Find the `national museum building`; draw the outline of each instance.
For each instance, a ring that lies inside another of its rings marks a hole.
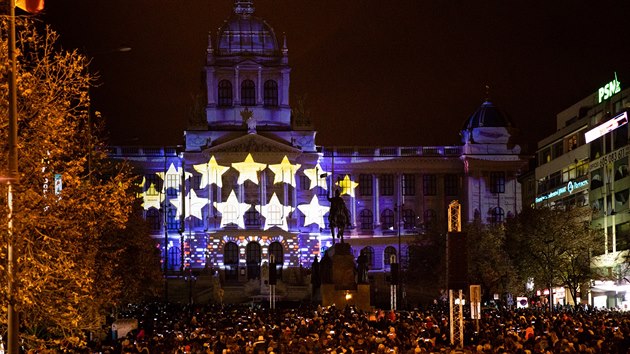
[[[479,218],[487,223],[500,222],[521,210],[521,187],[516,177],[528,166],[528,158],[513,140],[515,130],[508,118],[493,103],[486,101],[467,119],[462,116],[463,128],[449,133],[462,135],[461,146],[318,146],[315,137],[317,120],[290,108],[290,68],[286,40],[278,38],[269,24],[255,16],[252,1],[235,1],[234,11],[215,36],[209,33],[205,71],[207,98],[204,120],[192,122],[184,133],[184,147],[111,147],[112,158],[129,160],[143,175],[142,190],[144,214],[151,226],[155,242],[162,250],[164,267],[175,272],[185,268],[216,270],[224,283],[242,284],[261,277],[261,267],[272,258],[277,262],[280,278],[293,277],[296,269],[307,268],[333,244],[328,218],[329,199],[338,189],[350,213],[350,226],[345,229],[344,241],[350,244],[353,255],[367,255],[370,275],[388,273],[391,260],[399,260],[404,268],[408,262],[407,245],[414,242],[430,227],[445,236],[448,204],[456,199],[461,205],[463,223]],[[417,117],[419,128],[428,117]]]

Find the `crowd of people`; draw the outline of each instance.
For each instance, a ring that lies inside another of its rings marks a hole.
[[[304,305],[272,310],[259,306],[180,305],[155,303],[143,306],[130,306],[119,316],[138,319],[138,328],[119,338],[114,334],[102,343],[89,343],[94,353],[208,353],[223,354],[334,353],[338,354],[433,353],[628,353],[630,346],[630,313],[619,311],[578,308],[562,308],[552,312],[547,309],[518,309],[496,308],[484,309],[481,320],[475,321],[465,314],[464,348],[451,344],[448,307],[437,304],[428,308],[409,311],[360,311],[350,307],[341,308]]]

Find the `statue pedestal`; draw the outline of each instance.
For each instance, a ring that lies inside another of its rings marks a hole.
[[[323,280],[320,288],[323,306],[329,306],[334,305],[338,307],[345,307],[345,305],[353,305],[357,308],[363,310],[370,310],[370,284],[357,284],[355,259],[350,251],[350,245],[346,243],[337,243],[329,251],[331,254],[331,268],[330,273],[332,277]]]

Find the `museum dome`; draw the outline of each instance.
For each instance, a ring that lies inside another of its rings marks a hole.
[[[511,127],[512,125],[507,115],[504,113],[491,102],[486,100],[468,119],[462,129],[470,129],[488,127]]]
[[[280,55],[280,51],[274,31],[265,21],[260,18],[253,16],[254,11],[253,0],[235,0],[234,8],[234,12],[231,17],[219,28],[217,54],[224,56],[243,55],[272,56]]]

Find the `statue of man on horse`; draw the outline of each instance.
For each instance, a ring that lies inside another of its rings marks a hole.
[[[341,243],[344,243],[343,236],[345,227],[350,225],[350,214],[348,208],[347,208],[343,199],[340,195],[340,191],[335,189],[335,197],[328,197],[330,204],[330,208],[328,217],[329,225],[331,230],[331,234],[333,239],[333,245],[335,242],[335,228],[337,231],[337,236],[340,240]]]

